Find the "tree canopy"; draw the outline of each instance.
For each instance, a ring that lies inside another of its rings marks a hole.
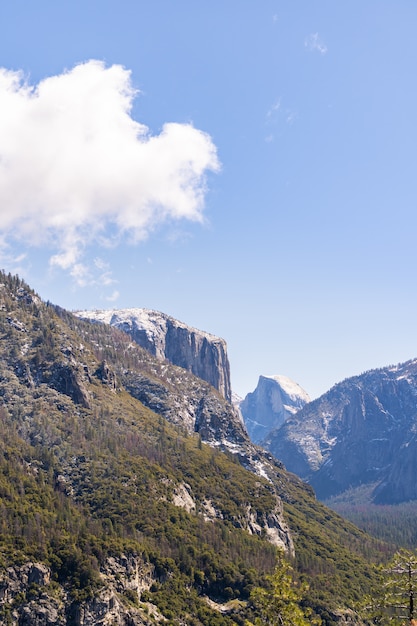
[[[268,583],[266,587],[258,587],[253,590],[250,597],[257,614],[253,623],[247,621],[247,626],[288,626],[308,626],[312,624],[321,625],[321,620],[312,616],[311,609],[303,608],[301,604],[304,595],[308,589],[307,584],[297,580],[294,575],[294,570],[282,552],[278,552],[276,567],[272,575],[266,577]]]

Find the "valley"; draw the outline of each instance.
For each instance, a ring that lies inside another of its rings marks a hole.
[[[0,377],[1,415],[0,464],[1,549],[0,613],[3,624],[64,625],[84,626],[96,624],[146,625],[155,623],[222,626],[257,621],[256,589],[266,589],[280,554],[294,567],[294,584],[305,583],[302,604],[309,617],[326,626],[346,623],[363,624],[358,608],[362,596],[378,580],[377,565],[391,557],[396,547],[365,533],[317,500],[312,488],[293,474],[269,452],[251,442],[240,414],[218,390],[188,370],[155,355],[133,342],[130,335],[107,324],[92,323],[50,303],[46,303],[19,277],[2,274],[0,297]]]

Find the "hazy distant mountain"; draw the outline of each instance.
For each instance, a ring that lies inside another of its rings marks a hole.
[[[190,371],[197,376],[208,382],[214,387],[230,402],[231,398],[230,366],[228,359],[226,342],[222,339],[206,332],[191,327],[161,312],[140,308],[131,309],[82,311],[74,312],[77,316],[97,322],[107,323],[120,329],[129,334],[135,342],[160,359],[166,359],[172,363]]]
[[[311,484],[319,497],[323,499],[360,485],[372,485],[372,500],[379,503],[397,503],[417,498],[417,359],[403,364],[370,371],[339,383],[318,399],[308,404],[268,437],[266,447],[291,470]]]
[[[256,443],[262,442],[269,434],[273,430],[283,424],[287,418],[295,413],[310,401],[308,394],[296,383],[287,377],[280,375],[273,376],[260,376],[256,389],[251,393],[247,394],[244,400],[240,402],[239,407],[241,412],[251,440]]]

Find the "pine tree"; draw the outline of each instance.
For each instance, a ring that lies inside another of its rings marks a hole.
[[[372,596],[366,599],[364,614],[368,624],[374,624],[396,626],[407,624],[413,625],[417,624],[417,554],[403,549],[396,553],[389,563],[380,570],[380,578],[379,583]]]
[[[310,609],[304,609],[300,605],[303,596],[309,587],[304,583],[298,583],[294,577],[294,571],[290,564],[285,557],[283,552],[279,552],[275,569],[273,574],[267,577],[268,587],[264,588],[255,587],[250,596],[257,615],[254,622],[247,622],[246,626],[308,626],[313,624],[320,625],[322,620],[312,617]]]

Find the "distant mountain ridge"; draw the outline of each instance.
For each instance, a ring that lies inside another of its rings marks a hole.
[[[230,366],[227,354],[227,348],[225,340],[209,333],[193,328],[178,320],[164,313],[144,308],[83,311],[75,311],[75,315],[92,321],[105,323],[120,329],[130,335],[134,341],[159,359],[166,359],[175,365],[188,370],[197,376],[208,382],[216,389],[230,402],[232,397],[230,374]]]
[[[417,499],[417,358],[402,364],[369,371],[341,382],[319,398],[308,404],[268,437],[266,447],[292,471],[311,484],[320,498],[325,499],[360,485],[372,484],[372,498],[375,503],[398,503]]]
[[[260,443],[276,428],[280,427],[288,418],[310,401],[309,395],[296,383],[284,375],[264,376],[260,375],[256,389],[251,393],[247,394],[244,400],[240,402],[239,407],[252,442]]]

